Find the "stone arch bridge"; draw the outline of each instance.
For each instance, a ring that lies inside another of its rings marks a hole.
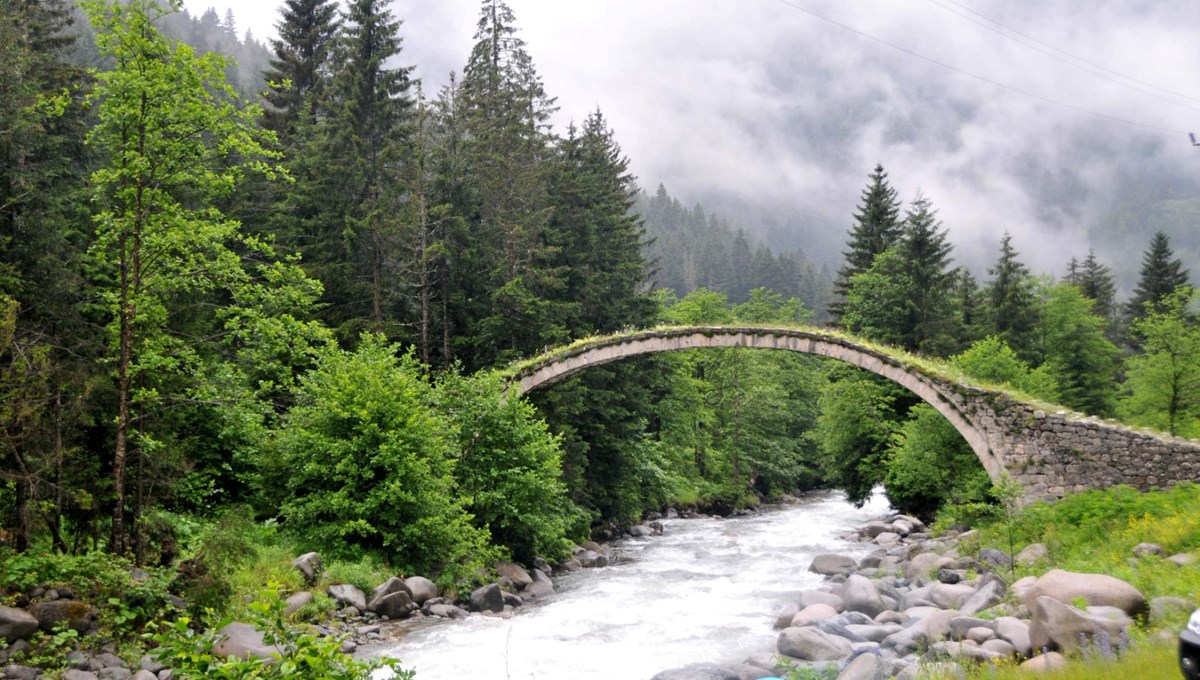
[[[969,385],[906,357],[821,331],[757,327],[677,327],[627,333],[590,341],[548,353],[515,367],[512,381],[520,395],[539,389],[593,366],[639,355],[704,348],[749,348],[782,350],[837,359],[877,374],[899,384],[938,410],[970,445],[994,481],[1006,471],[1023,486],[1027,500],[1052,499],[1088,489],[1127,484],[1144,490],[1166,487],[1179,482],[1200,480],[1200,441],[1178,439],[1063,410],[1054,410],[1018,399],[1004,392]]]

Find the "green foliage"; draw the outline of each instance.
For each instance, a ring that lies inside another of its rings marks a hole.
[[[1092,301],[1086,298],[1076,286],[1060,283],[1049,288],[1040,307],[1039,320],[1030,346],[1031,352],[1039,357],[1042,365],[1055,380],[1061,404],[1094,415],[1111,415],[1116,389],[1116,374],[1118,350],[1105,336],[1106,325],[1104,320],[1094,314]]]
[[[478,570],[495,559],[486,530],[476,529],[455,493],[453,423],[435,411],[432,389],[422,376],[422,369],[412,357],[397,358],[396,349],[377,336],[364,336],[357,351],[331,350],[302,382],[299,403],[291,410],[274,443],[279,483],[288,491],[280,510],[288,528],[323,552],[342,556],[374,553],[409,574],[440,572],[443,585],[476,579]]]
[[[495,542],[509,549],[517,560],[528,562],[537,555],[553,561],[566,557],[572,544],[567,535],[583,518],[567,498],[566,487],[561,480],[561,452],[558,439],[552,436],[527,401],[506,394],[506,385],[497,373],[487,372],[468,377],[451,370],[439,377],[434,391],[438,409],[451,417],[458,459],[453,467],[457,493],[478,527],[487,532]]]
[[[910,410],[908,419],[900,426],[887,453],[887,471],[884,481],[889,501],[901,511],[930,517],[944,504],[984,501],[991,486],[991,481],[975,453],[953,426],[931,406],[920,404]]]
[[[828,379],[821,389],[819,400],[820,410],[813,436],[820,445],[822,471],[826,480],[845,491],[852,502],[862,504],[870,495],[872,488],[884,480],[886,452],[889,445],[895,416],[893,410],[894,394],[882,382],[855,369],[838,367],[830,371]]]
[[[1008,386],[1033,396],[1052,402],[1058,401],[1058,388],[1056,380],[1047,366],[1031,369],[999,336],[990,336],[972,344],[968,349],[951,359],[951,363],[969,376],[989,383]]]
[[[1160,304],[1180,287],[1188,284],[1189,276],[1180,259],[1175,259],[1168,237],[1160,231],[1155,233],[1143,257],[1139,281],[1127,306],[1127,312],[1130,319],[1137,320],[1148,314],[1161,311]]]
[[[368,680],[376,669],[391,669],[400,680],[412,680],[413,672],[400,669],[398,660],[383,658],[356,660],[340,651],[342,639],[332,636],[324,636],[289,622],[284,616],[284,603],[277,590],[268,587],[250,606],[252,624],[264,632],[264,642],[268,645],[276,645],[278,650],[273,659],[222,657],[212,653],[220,637],[214,632],[227,622],[211,625],[206,632],[198,633],[191,627],[192,620],[185,616],[161,626],[149,637],[157,647],[151,654],[160,662],[172,669],[174,676],[186,680],[216,679],[243,680],[251,678],[267,680],[307,680],[311,678],[334,680]]]
[[[79,633],[62,622],[51,633],[37,632],[29,640],[30,648],[23,653],[15,656],[13,660],[25,665],[48,670],[65,670],[69,664],[68,654],[77,649],[79,641]]]
[[[180,565],[172,588],[187,601],[192,611],[201,612],[208,610],[222,612],[230,605],[235,593],[235,586],[230,577],[237,569],[256,559],[255,544],[252,540],[255,529],[252,519],[243,509],[233,508],[225,513],[220,519],[205,528],[196,542],[197,546]]]
[[[1118,409],[1121,417],[1132,423],[1155,428],[1176,435],[1191,437],[1200,436],[1200,328],[1188,308],[1198,296],[1192,288],[1185,286],[1164,297],[1155,308],[1132,324],[1131,333],[1142,349],[1126,361],[1127,379]]]

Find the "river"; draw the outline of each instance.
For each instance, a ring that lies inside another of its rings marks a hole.
[[[839,539],[846,531],[889,509],[879,493],[864,508],[856,509],[837,492],[807,494],[799,504],[741,518],[664,520],[665,535],[641,539],[626,539],[610,545],[618,563],[605,568],[585,570],[555,578],[557,593],[549,600],[520,607],[511,619],[472,616],[468,620],[419,624],[396,644],[379,651],[402,660],[403,667],[417,670],[417,680],[611,680],[647,680],[661,670],[703,661],[737,664],[752,652],[773,650],[776,633],[771,629],[776,612],[800,590],[819,584],[822,578],[806,571],[813,556],[826,551],[862,556],[871,548]]]

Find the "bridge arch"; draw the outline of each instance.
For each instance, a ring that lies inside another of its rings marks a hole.
[[[738,327],[680,327],[631,332],[572,345],[513,366],[510,371],[515,390],[522,395],[564,379],[587,368],[638,355],[703,348],[734,347],[781,350],[826,357],[849,363],[884,377],[909,390],[941,413],[966,440],[994,481],[1006,472],[1022,485],[1026,500],[1053,499],[1088,489],[1127,484],[1144,490],[1169,486],[1181,482],[1200,482],[1200,440],[1185,440],[1020,399],[1005,392],[970,385],[901,353],[890,353],[838,335],[817,330],[742,326]]]
[[[517,392],[523,395],[562,380],[589,367],[640,355],[705,348],[748,348],[781,350],[830,358],[848,363],[886,378],[907,389],[941,413],[969,444],[993,480],[998,480],[1006,465],[1001,453],[993,448],[987,435],[961,407],[956,393],[964,388],[885,353],[831,334],[805,330],[743,326],[739,327],[680,327],[637,332],[604,338],[573,346],[568,350],[550,353],[518,370],[514,380]]]

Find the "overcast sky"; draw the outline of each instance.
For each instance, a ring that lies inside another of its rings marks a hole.
[[[560,125],[602,108],[644,187],[652,190],[661,182],[685,203],[699,200],[740,216],[749,230],[769,234],[777,245],[806,248],[819,256],[837,252],[871,167],[882,162],[906,203],[921,189],[937,207],[963,262],[987,264],[1006,228],[1032,269],[1060,273],[1066,260],[1093,245],[1110,260],[1133,257],[1124,244],[1095,244],[1094,227],[1133,186],[1194,193],[1200,153],[1187,142],[1188,130],[1200,131],[1200,3],[1193,0],[1027,0],[508,0],[549,93],[558,97]],[[477,0],[408,0],[393,3],[393,11],[404,20],[405,64],[413,64],[431,93],[466,62],[479,6]],[[277,3],[185,0],[190,12],[233,7],[241,32],[250,27],[259,39],[272,35]],[[1036,40],[1037,51],[1003,35],[1003,25]]]

